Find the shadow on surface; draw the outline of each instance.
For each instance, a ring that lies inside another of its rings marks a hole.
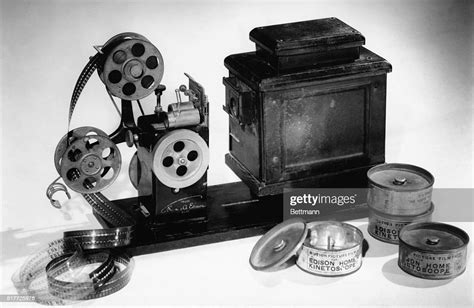
[[[293,265],[282,270],[267,272],[257,271],[249,267],[251,272],[251,275],[259,284],[270,288],[275,287],[285,281],[290,281],[299,285],[310,285],[314,286],[323,285],[327,285],[339,281],[342,277],[325,277],[311,274],[304,271],[299,268],[295,265]]]
[[[384,276],[390,281],[398,285],[416,288],[433,288],[448,284],[452,281],[452,279],[442,280],[432,280],[424,279],[412,276],[400,269],[398,265],[398,258],[393,258],[384,264],[382,271]]]
[[[62,238],[63,232],[73,230],[82,230],[89,229],[97,224],[96,220],[92,213],[88,213],[86,216],[88,221],[82,223],[72,224],[60,226],[29,230],[22,228],[9,229],[0,233],[1,246],[0,253],[0,263],[3,263],[12,259],[29,256],[45,247],[47,243]]]

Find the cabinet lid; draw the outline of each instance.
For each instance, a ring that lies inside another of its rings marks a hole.
[[[326,51],[360,46],[365,43],[365,38],[361,33],[335,17],[290,23],[254,28],[250,33],[250,40],[256,43],[257,47],[262,48],[269,52],[278,56],[302,54],[305,53]]]
[[[305,70],[300,70],[278,74],[277,70],[260,57],[257,56],[255,52],[244,53],[231,55],[225,58],[224,63],[229,72],[244,81],[248,86],[257,91],[267,91],[278,90],[284,87],[289,86],[296,87],[298,83],[303,82],[327,79],[351,75],[364,74],[377,75],[382,74],[386,74],[392,70],[392,66],[383,58],[361,46],[360,58],[351,63],[340,64],[327,67],[312,67]]]

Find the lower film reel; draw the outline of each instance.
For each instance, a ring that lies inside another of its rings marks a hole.
[[[68,147],[71,144],[75,141],[85,136],[100,135],[98,136],[109,137],[106,133],[99,129],[94,127],[89,126],[85,126],[74,129],[62,137],[56,148],[54,155],[54,161],[57,172],[60,174],[61,162],[62,158]]]
[[[205,173],[208,167],[209,161],[209,150],[207,144],[201,136],[193,131],[185,129],[179,129],[170,132],[163,137],[159,141],[155,146],[153,154],[153,172],[158,179],[165,185],[171,188],[184,188],[190,186],[198,181]]]
[[[62,156],[60,166],[60,174],[67,186],[73,190],[80,193],[96,193],[106,188],[112,184],[118,176],[121,165],[121,155],[119,149],[107,136],[95,135],[87,136],[87,135],[72,142]]]

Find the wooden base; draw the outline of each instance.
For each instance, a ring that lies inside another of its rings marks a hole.
[[[283,195],[256,198],[243,182],[237,182],[208,187],[208,219],[204,221],[189,222],[177,224],[156,225],[149,221],[139,224],[135,233],[133,243],[125,250],[132,255],[139,255],[212,243],[253,236],[262,234],[283,220]],[[368,213],[366,207],[359,207],[354,209],[337,209],[333,212],[320,216],[320,220],[348,220],[367,217]],[[137,197],[113,201],[124,210],[138,217]],[[101,217],[94,214],[103,227],[110,227]]]
[[[286,188],[343,188],[363,188],[367,187],[367,170],[378,164],[373,164],[341,171],[329,173],[324,173],[298,179],[276,182],[278,183],[267,184],[256,178],[249,170],[230,154],[225,154],[225,162],[230,169],[249,187],[252,193],[260,197],[271,195],[282,194],[285,187]]]

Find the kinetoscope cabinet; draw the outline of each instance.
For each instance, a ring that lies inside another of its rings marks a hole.
[[[386,81],[386,74],[391,71],[391,66],[385,59],[360,46],[365,43],[364,37],[357,31],[335,18],[330,18],[304,22],[257,28],[250,32],[250,39],[256,43],[257,51],[227,56],[225,64],[229,71],[229,77],[224,79],[226,90],[226,104],[223,108],[229,113],[230,133],[230,153],[226,157],[226,163],[250,188],[258,197],[281,193],[284,187],[352,187],[365,185],[365,172],[370,166],[384,162]]]

